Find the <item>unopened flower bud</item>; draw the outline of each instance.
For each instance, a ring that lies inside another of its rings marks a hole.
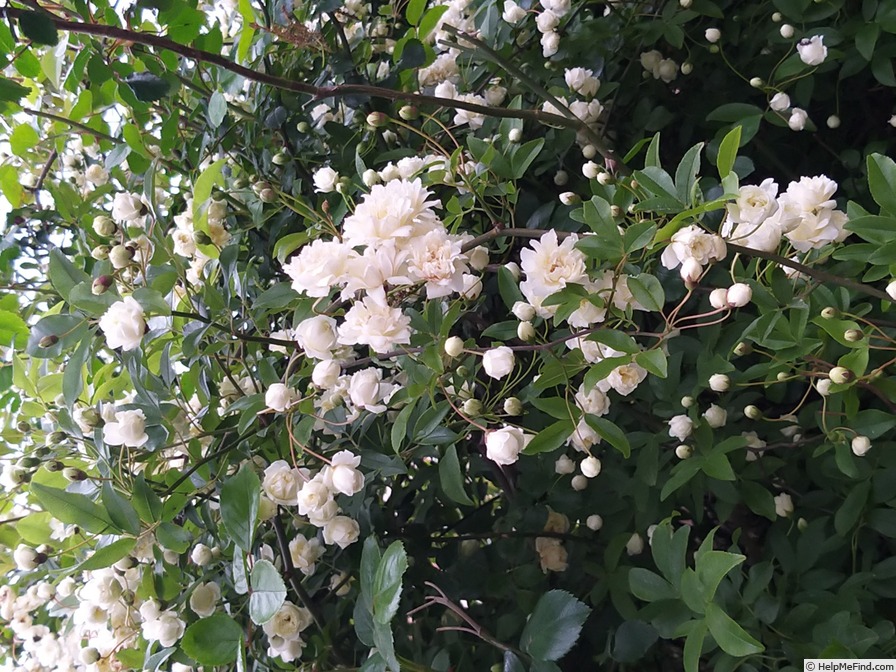
[[[589,179],[595,179],[601,172],[600,168],[597,163],[592,161],[588,161],[583,164],[582,171],[584,176]]]
[[[520,340],[525,341],[529,341],[535,338],[536,333],[534,327],[530,321],[523,321],[519,323],[517,330],[517,335]]]
[[[574,490],[578,491],[582,491],[587,487],[588,483],[588,479],[583,475],[580,474],[573,477],[571,481],[571,485]]]
[[[101,657],[100,653],[96,647],[88,647],[81,650],[79,655],[81,662],[87,665],[91,665],[100,661]]]
[[[853,372],[843,366],[832,367],[828,375],[831,381],[836,384],[845,384],[849,382],[853,379]]]
[[[134,251],[130,248],[124,245],[119,244],[114,246],[109,252],[108,257],[114,268],[119,269],[123,268],[129,265],[134,255]]]
[[[688,75],[692,73],[694,67],[692,62],[686,61],[681,66],[680,70],[683,75]]]
[[[31,469],[40,465],[41,461],[40,458],[33,456],[24,456],[17,461],[16,464],[17,467],[23,469]]]
[[[600,474],[602,466],[600,460],[594,456],[590,456],[584,459],[583,459],[580,465],[580,469],[583,475],[587,478],[593,478]]]
[[[705,32],[705,39],[710,43],[714,43],[718,42],[721,37],[721,31],[716,28],[708,28]]]
[[[762,412],[757,406],[753,405],[749,405],[744,408],[744,414],[748,419],[759,420],[762,416]]]
[[[759,77],[752,77],[749,82],[751,87],[756,88],[762,88],[764,85],[764,81]]]
[[[620,207],[619,206],[614,204],[615,205],[611,205],[610,211],[613,218],[617,218],[621,216],[622,215],[622,211]]]
[[[262,190],[257,194],[260,200],[265,203],[272,203],[277,200],[277,196],[276,191],[272,188],[267,188]]]
[[[530,304],[523,301],[516,301],[512,307],[511,310],[515,317],[521,321],[531,321],[536,316],[536,309]]]
[[[681,398],[680,403],[682,407],[687,408],[692,407],[695,401],[692,396],[685,396]]]
[[[779,30],[781,37],[788,39],[792,38],[794,34],[794,27],[789,24],[782,24]]]
[[[58,336],[54,334],[49,334],[42,337],[39,341],[39,347],[43,348],[47,348],[51,347],[60,341]]]
[[[297,131],[304,134],[309,132],[311,127],[307,121],[301,121],[296,124]]]
[[[601,529],[603,525],[603,520],[601,516],[597,514],[591,514],[586,520],[586,525],[589,529],[593,531],[597,531]]]
[[[733,351],[737,356],[743,356],[749,354],[754,350],[751,344],[747,342],[739,342],[735,347]]]
[[[871,440],[866,436],[858,435],[851,440],[851,451],[857,456],[862,457],[871,449]]]
[[[836,115],[830,115],[826,121],[827,126],[831,129],[835,129],[839,127],[841,123],[840,117]]]
[[[87,474],[83,470],[73,467],[65,467],[62,471],[62,475],[68,480],[74,482],[78,482],[83,481],[87,479]]]
[[[115,233],[117,228],[114,221],[110,217],[101,215],[94,218],[92,226],[95,233],[100,236],[107,237],[111,236]]]
[[[123,589],[120,597],[121,601],[126,605],[131,606],[136,602],[136,595],[134,591],[130,589]]]
[[[515,281],[519,281],[521,276],[521,269],[519,265],[515,262],[507,262],[504,266],[511,274]]]
[[[844,332],[843,337],[845,341],[852,342],[857,342],[863,339],[864,335],[863,331],[856,329],[849,329]]]
[[[289,154],[283,151],[275,153],[271,160],[275,165],[282,166],[287,164],[290,162],[290,158]]]
[[[735,283],[728,288],[727,293],[727,302],[730,307],[735,308],[743,307],[749,303],[752,297],[752,290],[750,286],[744,283]]]
[[[399,117],[406,121],[411,121],[417,119],[419,116],[419,110],[414,106],[410,105],[406,105],[401,107],[399,111]]]
[[[822,310],[820,314],[822,318],[829,319],[833,319],[839,317],[839,309],[832,307],[827,307]]]
[[[608,172],[604,171],[599,173],[597,177],[597,181],[602,185],[607,186],[613,182],[613,176]],[[618,216],[617,214],[613,216]],[[619,206],[612,206],[615,207]]]
[[[728,296],[728,290],[725,288],[719,288],[712,290],[709,297],[710,305],[717,310],[722,309],[729,309],[727,294]]]
[[[567,172],[563,170],[560,170],[555,173],[553,180],[555,185],[559,186],[563,186],[567,183],[569,178]]]
[[[110,248],[105,245],[100,245],[95,247],[91,251],[91,257],[98,261],[102,261],[108,259],[110,252]]]
[[[19,432],[25,433],[30,432],[32,428],[30,424],[24,421],[19,421],[16,426]]]
[[[110,276],[104,275],[95,279],[92,284],[92,293],[95,295],[102,295],[112,286],[114,279]]]
[[[597,149],[593,145],[589,144],[582,147],[582,155],[584,159],[590,160],[594,158],[597,154]]]
[[[504,401],[503,406],[504,413],[510,416],[518,416],[522,414],[523,410],[522,402],[516,397],[509,397]]]
[[[562,204],[569,206],[575,205],[581,202],[581,198],[575,192],[568,191],[560,194],[559,198]]]
[[[451,336],[445,341],[444,348],[446,354],[453,358],[459,356],[463,351],[464,347],[464,343],[462,339],[456,336]]]
[[[515,143],[520,141],[522,137],[522,130],[519,128],[511,128],[508,133],[508,140]]]
[[[724,392],[728,390],[730,386],[730,380],[728,376],[724,374],[714,374],[709,379],[709,385],[712,390],[716,392]]]
[[[781,371],[776,374],[776,380],[780,382],[784,382],[790,379],[791,375],[787,372]]]
[[[772,14],[771,18],[773,22],[779,22],[783,19],[781,12],[776,11]]]
[[[800,517],[797,522],[797,529],[801,532],[806,530],[808,526],[808,522],[805,518],[801,517]]]
[[[381,112],[374,111],[367,115],[366,120],[368,125],[374,128],[378,128],[386,126],[389,122],[388,116]]]
[[[463,404],[462,408],[465,414],[469,416],[480,416],[483,410],[483,406],[481,402],[474,398],[466,400]]]

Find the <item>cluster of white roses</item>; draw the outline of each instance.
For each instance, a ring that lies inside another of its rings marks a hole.
[[[173,217],[175,225],[169,233],[172,239],[175,253],[180,256],[190,259],[190,266],[187,272],[187,280],[194,285],[199,284],[205,266],[210,258],[197,248],[197,244],[211,244],[219,248],[223,247],[230,242],[231,236],[225,226],[228,210],[225,202],[212,199],[207,204],[207,233],[195,230],[193,218],[193,204],[192,199],[187,199],[185,211]]]
[[[387,293],[393,288],[424,284],[427,299],[466,293],[473,284],[482,284],[478,277],[469,273],[471,262],[480,255],[467,255],[461,251],[465,238],[448,233],[432,208],[440,205],[438,200],[429,200],[430,192],[422,186],[419,179],[408,181],[402,179],[375,186],[344,221],[342,240],[317,240],[306,246],[284,266],[295,290],[310,297],[321,298],[328,296],[334,288],[341,288],[342,299],[354,299],[341,324],[326,316],[315,316],[308,326],[298,325],[296,331],[300,345],[308,356],[319,360],[332,359],[339,346],[369,345],[375,352],[383,353],[410,342],[410,318],[399,308],[390,305]],[[484,257],[478,265],[483,268],[488,258]]]
[[[669,83],[676,79],[680,68],[678,63],[672,59],[664,58],[661,52],[657,50],[653,50],[644,52],[640,55],[640,62],[646,77],[652,76],[655,79],[661,79],[664,83]]]
[[[285,662],[291,662],[300,658],[305,645],[300,635],[312,622],[312,615],[308,609],[298,606],[287,600],[282,605],[274,617],[262,626],[263,630],[268,637],[268,654],[273,657],[278,657]]]
[[[832,198],[837,189],[837,183],[822,174],[814,177],[801,177],[799,181],[792,181],[784,193],[778,196],[778,184],[768,178],[759,185],[741,186],[736,200],[728,205],[726,218],[721,229],[722,236],[734,243],[768,252],[776,251],[784,236],[797,251],[804,252],[844,240],[849,233],[844,227],[847,220],[846,213],[836,209],[836,203]]]

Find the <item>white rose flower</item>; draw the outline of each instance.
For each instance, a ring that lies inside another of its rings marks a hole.
[[[200,617],[206,617],[210,616],[215,612],[217,604],[221,598],[221,590],[217,583],[210,582],[198,584],[191,595],[189,602],[190,609]]]
[[[141,410],[115,411],[115,421],[106,423],[103,428],[103,441],[108,445],[116,446],[139,447],[144,445],[149,438],[145,431],[145,413]]]
[[[356,372],[351,376],[348,387],[349,398],[355,407],[377,414],[386,410],[386,405],[381,402],[392,387],[382,382],[383,369],[369,367]]]
[[[565,70],[565,81],[570,90],[579,94],[587,98],[593,97],[596,93],[600,85],[599,80],[595,77],[592,70],[579,67]]]
[[[305,246],[284,265],[283,270],[292,280],[291,286],[296,292],[305,294],[310,297],[319,298],[327,296],[333,287],[345,283],[348,264],[360,256],[351,247],[335,240],[326,240],[318,239]]]
[[[160,614],[158,618],[144,623],[143,626],[143,635],[148,641],[157,640],[162,647],[171,647],[182,637],[185,629],[185,622],[179,619],[175,613],[171,611],[165,611]]]
[[[297,498],[298,509],[299,515],[307,516],[325,506],[328,502],[332,501],[332,493],[330,489],[324,482],[322,477],[318,476],[303,483],[298,493]]]
[[[40,563],[40,555],[35,549],[23,544],[19,544],[13,552],[13,558],[17,568],[23,571],[29,571],[35,569]]]
[[[719,428],[725,425],[727,420],[727,411],[723,408],[713,403],[703,414],[703,416],[709,426],[713,428]]]
[[[787,493],[782,493],[774,497],[775,509],[777,515],[781,517],[790,517],[794,511],[794,505],[791,496]]]
[[[502,17],[504,21],[514,26],[526,17],[527,12],[522,8],[513,0],[504,0]]]
[[[309,512],[307,516],[309,523],[317,527],[325,527],[339,512],[339,508],[334,499],[332,498],[317,509]]]
[[[277,637],[287,640],[297,639],[302,631],[306,629],[313,621],[311,614],[306,608],[297,606],[289,601],[285,601],[273,618],[262,626],[265,633],[270,637]]]
[[[316,568],[316,563],[325,551],[319,540],[315,537],[308,539],[303,534],[298,534],[289,544],[290,555],[294,566],[308,576],[312,575]]]
[[[486,454],[489,459],[500,465],[510,465],[517,461],[521,452],[532,439],[532,435],[526,434],[519,428],[506,425],[500,430],[491,430],[486,433]]]
[[[702,228],[696,225],[690,225],[676,232],[661,256],[661,262],[666,269],[673,269],[689,259],[693,259],[701,266],[724,259],[726,252],[724,240],[718,235],[705,232]]]
[[[800,59],[806,64],[810,66],[817,66],[825,61],[827,54],[827,48],[823,44],[823,36],[816,35],[809,38],[803,38],[797,45],[797,49]]]
[[[316,364],[312,372],[312,381],[315,386],[325,389],[333,388],[336,384],[341,373],[341,367],[339,363],[330,359],[325,359]]]
[[[278,504],[286,506],[294,505],[300,488],[304,482],[299,471],[284,460],[276,460],[265,469],[262,484],[262,488],[269,499]]]
[[[506,346],[501,346],[487,351],[483,354],[483,367],[487,375],[496,379],[501,379],[512,373],[514,366],[514,355],[512,350]]]
[[[536,26],[540,33],[550,33],[559,25],[560,17],[550,10],[545,10],[536,16]]]
[[[778,112],[782,112],[786,110],[790,107],[791,103],[789,96],[783,92],[778,92],[771,98],[769,105],[771,109]]]
[[[410,318],[402,313],[399,308],[392,308],[386,304],[377,302],[370,296],[365,296],[363,300],[355,303],[345,316],[345,321],[338,328],[338,342],[345,345],[368,344],[376,353],[385,353],[399,345],[410,343]]]
[[[121,347],[125,351],[133,350],[139,347],[146,328],[143,308],[134,298],[129,296],[111,305],[99,320],[99,326],[105,336],[108,347],[113,348]]]
[[[603,380],[598,383],[599,388],[605,392],[610,389],[614,390],[622,396],[629,396],[647,376],[647,371],[637,363],[629,363],[617,367]]]
[[[332,350],[337,346],[336,337],[337,320],[325,315],[319,315],[304,320],[295,328],[295,337],[299,345],[308,357],[320,360],[332,359]]]
[[[893,301],[896,301],[896,279],[892,279],[887,285],[885,289],[886,292],[890,297]]]
[[[548,32],[542,34],[540,41],[542,48],[542,53],[544,58],[549,58],[557,53],[559,49],[560,37],[559,33],[555,32]]]
[[[561,455],[555,462],[555,473],[559,475],[568,475],[574,473],[576,467],[575,462],[565,455]]]
[[[352,496],[363,489],[365,481],[364,475],[357,469],[360,463],[361,458],[347,449],[339,452],[331,458],[331,464],[324,471],[324,482],[331,489],[348,496]]]
[[[97,186],[105,185],[109,180],[109,173],[103,167],[98,164],[92,164],[85,170],[85,179],[89,182]]]
[[[269,386],[265,394],[265,403],[269,409],[279,412],[285,412],[290,405],[296,400],[296,391],[281,383],[276,383]]]
[[[139,221],[146,213],[146,207],[139,195],[123,192],[116,194],[113,199],[112,216],[118,223],[133,223],[137,226]]]
[[[794,131],[803,131],[808,120],[808,113],[803,108],[794,107],[791,112],[791,114],[787,122],[790,129]]]
[[[693,430],[693,421],[686,415],[682,414],[675,416],[668,421],[669,427],[668,431],[670,436],[676,438],[681,441],[690,436]]]
[[[331,545],[335,544],[343,549],[355,542],[358,538],[360,533],[360,527],[356,521],[346,516],[338,515],[330,520],[323,528],[323,535],[324,543]]]
[[[213,552],[209,547],[201,543],[197,543],[192,550],[190,557],[193,563],[200,567],[208,565],[213,560]]]
[[[814,213],[804,213],[795,228],[784,234],[796,250],[805,252],[811,249],[819,249],[831,243],[843,241],[850,232],[844,228],[848,220],[845,212],[826,208]]]
[[[543,572],[560,572],[565,571],[568,567],[567,561],[568,553],[566,549],[562,544],[559,539],[551,538],[540,538],[536,541],[543,540],[543,544],[537,545],[537,550],[539,554],[540,565]]]
[[[313,180],[315,187],[315,191],[321,193],[329,193],[335,190],[339,181],[340,177],[334,169],[328,166],[316,170],[313,176]]]

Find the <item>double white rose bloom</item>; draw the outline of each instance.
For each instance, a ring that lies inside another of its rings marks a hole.
[[[520,428],[505,425],[502,429],[488,431],[485,438],[486,448],[486,454],[489,459],[502,466],[513,464],[518,460],[521,452],[532,439],[533,435],[524,433]]]
[[[145,332],[146,326],[143,308],[134,298],[129,296],[111,305],[99,320],[99,326],[105,336],[108,347],[113,348],[121,347],[125,352],[139,347]]]

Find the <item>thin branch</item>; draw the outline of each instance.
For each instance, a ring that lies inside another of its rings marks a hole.
[[[23,112],[39,117],[61,122],[78,129],[99,139],[103,139],[108,140],[117,144],[123,144],[124,140],[95,129],[83,123],[58,115],[40,110],[28,108],[23,108]]]
[[[288,340],[256,336],[238,331],[234,331],[227,327],[199,314],[180,311],[171,311],[172,316],[196,320],[229,334],[242,341],[255,342],[297,348],[296,342]]]

